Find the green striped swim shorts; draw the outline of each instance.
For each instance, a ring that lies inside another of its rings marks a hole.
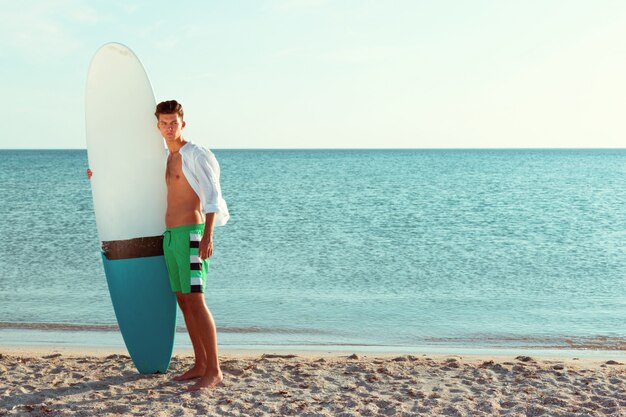
[[[193,224],[171,228],[167,228],[164,234],[163,245],[165,259],[170,279],[170,285],[173,292],[180,292],[186,294],[192,292],[204,292],[206,285],[206,281],[209,264],[209,259],[202,260],[199,256],[199,244],[204,232],[204,224]]]

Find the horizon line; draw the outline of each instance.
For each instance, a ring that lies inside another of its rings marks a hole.
[[[325,150],[625,150],[626,146],[622,147],[438,147],[359,147],[306,147],[298,148],[278,147],[220,148],[208,148],[212,150],[226,150],[230,151],[243,150],[279,151],[318,150],[322,151]],[[77,151],[82,150],[86,151],[88,149],[86,148],[0,148],[0,151],[64,151],[73,150]]]

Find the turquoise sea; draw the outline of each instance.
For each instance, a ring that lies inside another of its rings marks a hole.
[[[626,350],[626,150],[584,150],[214,150],[222,170],[222,189],[233,216],[227,226],[217,229],[206,298],[218,326],[221,347],[264,347],[399,350],[424,349],[490,349],[501,348]],[[102,269],[84,150],[0,150],[0,344],[57,344],[122,346]],[[177,345],[189,346],[181,316]]]

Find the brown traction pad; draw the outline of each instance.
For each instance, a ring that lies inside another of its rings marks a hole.
[[[146,257],[163,255],[163,235],[158,236],[135,238],[126,240],[110,241],[102,241],[102,249],[107,259],[112,260]]]

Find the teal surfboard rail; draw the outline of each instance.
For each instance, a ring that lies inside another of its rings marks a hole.
[[[176,324],[176,298],[170,288],[168,275],[163,256],[158,256],[113,260],[109,260],[102,254],[103,263],[112,302],[119,326],[128,351],[138,371],[143,374],[165,373],[169,366],[173,350]]]

